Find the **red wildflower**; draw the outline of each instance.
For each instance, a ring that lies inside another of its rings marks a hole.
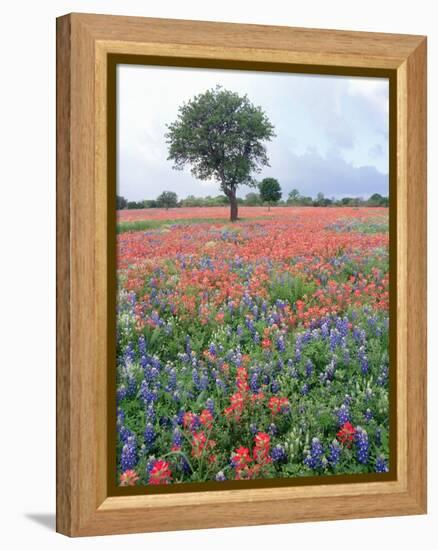
[[[272,343],[270,339],[268,338],[264,338],[262,341],[262,347],[266,349],[271,347]]]
[[[135,470],[127,470],[121,474],[120,477],[120,481],[119,485],[122,486],[134,486],[139,479],[139,477],[136,472]]]
[[[208,440],[204,432],[198,432],[193,434],[192,447],[192,456],[196,458],[201,458],[205,448],[212,449],[216,445],[216,441],[212,440]]]
[[[237,386],[240,391],[245,392],[249,390],[249,386],[247,382],[248,378],[248,373],[245,367],[240,367],[237,369],[236,384]]]
[[[270,436],[264,432],[260,432],[255,435],[254,440],[255,446],[253,450],[253,455],[256,462],[265,464],[271,461],[269,456],[270,446]]]
[[[155,462],[150,474],[149,480],[149,484],[153,485],[157,485],[168,484],[172,481],[172,473],[169,467],[169,463],[165,461],[160,459]]]
[[[350,447],[352,442],[353,442],[356,431],[355,427],[349,422],[345,422],[337,434],[337,437],[339,441],[349,447]]]
[[[252,461],[249,449],[242,446],[235,450],[232,456],[232,461],[237,470],[241,469],[248,465]]]
[[[269,399],[268,406],[273,414],[276,414],[282,412],[286,412],[290,405],[288,399],[285,397],[280,397],[274,396]]]
[[[200,416],[200,421],[202,425],[206,427],[208,429],[212,427],[213,421],[213,417],[211,413],[208,409],[203,409]]]

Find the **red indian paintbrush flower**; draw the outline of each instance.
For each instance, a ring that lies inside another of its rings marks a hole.
[[[349,422],[345,422],[337,434],[337,437],[339,441],[349,447],[352,443],[353,442],[356,431],[355,427]]]
[[[134,486],[139,479],[139,477],[136,472],[135,470],[127,470],[121,474],[120,477],[120,486]]]
[[[149,482],[150,485],[156,485],[169,484],[172,480],[172,473],[169,466],[169,463],[165,461],[160,459],[155,462],[153,467],[150,473]]]

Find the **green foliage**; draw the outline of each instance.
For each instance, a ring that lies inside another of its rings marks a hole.
[[[178,198],[176,193],[171,191],[164,191],[156,198],[156,203],[159,208],[165,208],[166,210],[170,208],[175,207],[178,205]]]
[[[259,206],[263,203],[259,194],[254,192],[250,192],[245,196],[245,200],[244,202],[246,206]]]
[[[307,295],[308,296],[312,295],[316,288],[314,283],[305,281],[302,277],[293,277],[289,272],[284,272],[282,273],[274,273],[271,278],[268,286],[270,299],[274,304],[276,300],[287,300],[289,303],[293,303]]]
[[[267,202],[268,204],[272,204],[278,202],[281,198],[282,194],[280,184],[275,178],[269,177],[263,179],[259,185],[260,196],[263,202]]]
[[[236,189],[240,185],[256,186],[252,173],[260,171],[262,166],[268,165],[268,158],[264,141],[268,141],[274,137],[274,128],[261,108],[253,105],[246,95],[240,96],[236,93],[217,86],[216,87],[196,96],[180,107],[176,121],[167,126],[166,140],[169,147],[168,159],[174,161],[174,168],[180,170],[187,165],[191,165],[191,173],[200,180],[214,179],[219,183],[222,191],[229,199],[232,207],[232,220],[237,218]]]
[[[116,209],[119,210],[125,209],[127,206],[128,202],[126,198],[122,196],[116,195]]]
[[[126,208],[131,209],[143,209],[144,207],[144,202],[142,201],[128,201],[126,205]]]

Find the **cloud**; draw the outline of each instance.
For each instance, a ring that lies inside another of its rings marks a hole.
[[[320,191],[329,196],[370,194],[374,192],[386,193],[388,164],[388,81],[384,79],[355,78],[331,76],[157,67],[121,65],[118,70],[118,192],[131,200],[154,198],[163,190],[174,190],[181,198],[189,194],[212,195],[220,193],[217,182],[200,182],[191,176],[189,166],[183,171],[172,170],[165,141],[166,124],[175,120],[180,105],[194,96],[219,84],[240,94],[247,94],[251,102],[262,107],[275,127],[277,137],[267,144],[270,165],[255,177],[273,176],[279,179],[285,192],[297,186],[303,194],[314,195]],[[250,188],[244,187],[239,191],[243,196]]]
[[[320,191],[327,197],[336,197],[351,196],[367,198],[373,193],[388,194],[388,175],[381,173],[373,166],[366,165],[357,167],[347,162],[336,154],[332,154],[327,157],[323,157],[316,151],[309,150],[303,155],[291,155],[289,159],[290,170],[289,175],[282,178],[283,196],[287,196],[289,191],[296,187],[302,194],[314,196]]]
[[[372,158],[378,158],[383,157],[385,153],[381,144],[374,144],[369,150],[369,156]]]

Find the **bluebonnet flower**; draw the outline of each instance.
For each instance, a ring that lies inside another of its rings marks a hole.
[[[284,338],[283,336],[279,336],[277,340],[277,346],[278,350],[282,353],[285,352],[286,347],[285,344]]]
[[[342,337],[346,337],[348,333],[349,329],[349,322],[347,316],[342,319],[338,317],[335,322],[336,328],[340,333]]]
[[[367,408],[364,414],[364,417],[368,422],[372,420],[373,416],[373,415],[372,411],[368,408]]]
[[[256,424],[252,423],[251,423],[249,427],[250,430],[253,435],[254,435],[259,431]]]
[[[376,458],[375,467],[375,471],[378,473],[386,473],[390,470],[389,469],[386,459],[381,455]]]
[[[353,337],[355,340],[357,342],[362,345],[364,345],[366,340],[366,334],[364,330],[357,327],[354,327],[353,332]]]
[[[215,343],[211,343],[209,347],[209,352],[212,356],[216,356],[217,354],[216,348],[214,344]]]
[[[341,427],[343,425],[350,420],[350,412],[348,406],[344,403],[337,409],[336,413],[338,421],[338,423]]]
[[[330,330],[330,339],[329,337],[330,345],[330,350],[333,352],[341,343],[342,338],[340,333],[339,332],[336,328]]]
[[[340,457],[342,448],[338,441],[335,438],[330,445],[329,448],[328,461],[331,466],[335,466],[338,464]]]
[[[121,455],[120,461],[122,472],[124,472],[127,470],[134,469],[137,463],[137,442],[135,436],[131,436],[127,438],[125,445],[123,445]]]
[[[273,423],[272,423],[268,426],[267,431],[270,435],[274,436],[278,433],[278,429],[276,425]]]
[[[380,372],[376,380],[376,383],[381,386],[385,385],[388,379],[389,371],[387,366],[386,365],[382,365]]]
[[[173,423],[174,425],[178,426],[182,426],[184,421],[185,410],[183,409],[182,409],[174,416]]]
[[[357,451],[357,457],[358,461],[362,464],[366,464],[369,459],[369,447],[368,434],[364,429],[359,426],[358,425],[356,429],[355,440]]]
[[[369,365],[364,346],[360,346],[358,352],[358,358],[361,369],[362,374],[365,375],[367,374],[369,369]]]
[[[333,381],[336,365],[334,357],[330,362],[325,368],[324,373],[321,374],[320,377],[322,381]]]
[[[171,368],[168,374],[168,378],[167,391],[171,392],[176,389],[177,383],[177,379],[176,370],[175,368]]]
[[[209,412],[210,412],[213,416],[215,411],[214,408],[215,408],[214,399],[210,397],[206,401],[206,407]]]
[[[216,481],[225,481],[226,479],[226,477],[223,471],[219,471],[216,475],[215,477]]]
[[[152,423],[152,424],[155,422],[156,418],[156,414],[153,403],[150,403],[146,409],[146,416],[147,422]]]
[[[278,381],[274,379],[271,384],[271,392],[274,394],[278,393],[281,390],[280,385]]]
[[[349,394],[345,394],[343,403],[348,407],[352,404],[353,400],[353,399]]]
[[[134,436],[133,432],[128,428],[124,425],[121,425],[118,430],[120,439],[122,442],[126,443],[130,437]]]
[[[324,452],[322,445],[319,439],[315,437],[312,439],[310,451],[309,450],[305,451],[305,457],[303,461],[305,465],[314,470],[322,467],[323,463],[322,460]]]
[[[207,390],[207,389],[209,385],[209,380],[208,375],[204,374],[200,377],[199,388],[202,391]]]
[[[146,426],[144,433],[144,437],[145,443],[147,447],[151,447],[153,445],[155,438],[155,431],[154,426],[150,423],[149,422]]]
[[[200,387],[200,378],[198,370],[195,368],[193,368],[192,371],[192,379],[195,386],[198,390]]]
[[[309,359],[308,358],[305,368],[305,372],[307,377],[309,377],[311,376],[313,372],[314,366],[311,360]]]
[[[274,446],[271,452],[271,457],[274,463],[281,463],[286,462],[287,458],[287,455],[285,450],[283,446],[279,444],[275,446]]]
[[[137,384],[135,379],[133,375],[129,374],[127,380],[127,396],[132,397],[136,394],[137,390]]]
[[[259,389],[260,389],[259,376],[259,372],[257,371],[253,371],[250,378],[250,383],[249,383],[251,391],[254,393],[258,393]]]
[[[300,392],[302,395],[306,395],[308,394],[310,389],[308,384],[306,383],[304,383],[301,388]]]
[[[145,339],[143,335],[140,335],[138,340],[138,344],[139,352],[140,356],[145,356],[146,354],[146,343]]]
[[[148,385],[147,381],[143,380],[140,389],[140,396],[144,401],[146,405],[148,405],[158,399],[158,392],[155,390],[151,390]]]
[[[116,398],[117,403],[120,403],[124,399],[126,398],[128,393],[126,387],[123,385],[122,385],[117,389]]]
[[[172,446],[175,447],[182,447],[183,437],[179,429],[177,428],[176,427],[173,431],[172,438]]]

